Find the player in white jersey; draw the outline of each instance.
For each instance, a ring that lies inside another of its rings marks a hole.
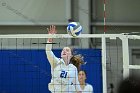
[[[85,81],[87,77],[86,76],[86,72],[84,70],[80,70],[78,74],[78,77],[82,91],[82,93],[93,93],[93,89],[92,85],[89,84],[85,82]]]
[[[81,93],[81,90],[80,85],[78,79],[78,73],[77,69],[75,65],[73,65],[73,62],[70,62],[71,58],[75,59],[76,58],[75,62],[81,62],[80,58],[76,57],[72,57],[72,52],[70,48],[68,47],[64,47],[61,53],[61,58],[57,58],[54,54],[51,49],[52,49],[52,44],[51,44],[53,40],[50,37],[47,42],[47,43],[51,43],[46,45],[46,51],[47,57],[51,66],[51,71],[52,77],[51,81],[48,86],[49,90],[53,93],[72,93],[73,91],[70,87],[73,83],[75,90],[78,92],[76,93]],[[51,34],[56,34],[56,31],[55,26],[50,26],[49,30],[48,28],[48,33]]]

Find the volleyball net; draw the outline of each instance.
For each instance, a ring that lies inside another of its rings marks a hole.
[[[63,47],[68,46],[75,48],[75,53],[84,55],[84,59],[86,63],[86,64],[82,65],[81,69],[83,69],[87,71],[87,78],[86,82],[92,85],[94,89],[94,93],[109,93],[116,90],[118,82],[122,79],[132,74],[138,74],[139,72],[140,67],[138,61],[139,63],[140,46],[139,44],[140,36],[136,35],[120,34],[82,34],[79,36],[75,38],[72,37],[67,34],[58,34],[54,35],[42,34],[14,34],[12,35],[0,35],[0,75],[0,91],[6,93],[12,92],[13,93],[44,93],[49,92],[48,89],[48,83],[50,82],[51,78],[51,72],[49,63],[46,57],[45,51],[45,47],[47,43],[47,38],[54,38],[53,46],[53,50],[56,55],[56,56],[60,57],[60,53]],[[89,42],[89,45],[85,45],[84,46],[85,42]]]

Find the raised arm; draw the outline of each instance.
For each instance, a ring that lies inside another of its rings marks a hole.
[[[53,39],[52,38],[48,38],[46,46],[46,54],[49,62],[52,68],[54,68],[59,61],[59,60],[54,54],[52,51],[52,47]],[[50,28],[47,28],[48,32],[48,34],[56,34],[57,33],[56,28],[55,26],[51,25]]]

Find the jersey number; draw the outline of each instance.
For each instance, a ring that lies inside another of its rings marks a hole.
[[[61,71],[60,77],[62,78],[66,78],[67,77],[67,73],[69,73],[65,71]]]

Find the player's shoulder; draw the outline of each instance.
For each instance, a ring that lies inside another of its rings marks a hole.
[[[87,83],[86,84],[85,90],[92,91],[93,93],[93,86]]]
[[[91,84],[87,83],[86,82],[86,86],[93,86]]]
[[[87,83],[86,82],[86,86],[92,88],[93,88],[91,84]]]
[[[69,64],[69,67],[76,69],[77,69],[75,65],[71,64]]]

